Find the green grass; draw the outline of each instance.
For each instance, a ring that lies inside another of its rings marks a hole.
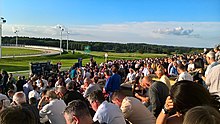
[[[40,50],[36,50],[21,48],[4,48],[6,47],[2,48],[2,56],[13,56],[26,55],[30,55],[43,53],[44,52]]]
[[[34,57],[10,58],[5,58],[0,60],[0,69],[4,69],[7,71],[11,72],[20,71],[29,70],[29,66],[31,62],[42,62],[51,61],[52,64],[55,64],[60,61],[62,63],[62,67],[67,68],[71,67],[73,64],[77,62],[79,57],[83,58],[83,65],[89,62],[90,60],[90,59],[91,54],[94,58],[97,63],[100,63],[104,61],[104,56],[105,52],[91,52],[90,55],[82,54],[79,52],[74,53],[76,54],[69,53],[60,55],[50,56]],[[115,60],[116,59],[137,59],[149,57],[163,57],[167,55],[163,54],[151,54],[129,53],[108,53],[109,57],[109,59]]]

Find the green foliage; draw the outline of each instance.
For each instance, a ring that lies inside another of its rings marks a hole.
[[[91,51],[113,51],[117,53],[132,53],[136,52],[143,53],[160,53],[169,54],[178,50],[179,55],[180,54],[184,53],[188,53],[196,51],[200,51],[203,49],[201,48],[197,48],[183,47],[179,47],[160,45],[156,45],[141,43],[131,43],[123,44],[115,43],[101,42],[97,42],[79,41],[75,41],[69,40],[69,49],[72,50],[79,50],[83,51],[86,45],[87,46],[91,46]],[[19,44],[28,45],[37,45],[46,46],[59,47],[59,41],[58,39],[44,38],[35,38],[23,37],[19,37]],[[15,37],[3,37],[2,39],[2,43],[5,44],[15,44]],[[66,40],[63,40],[63,42],[62,46],[66,49]]]

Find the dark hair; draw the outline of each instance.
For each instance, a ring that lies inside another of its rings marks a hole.
[[[209,106],[199,106],[195,107],[191,109],[185,114],[183,124],[219,124],[220,122],[220,113],[215,109]]]
[[[112,71],[113,73],[117,73],[119,68],[118,65],[114,64],[112,67]]]
[[[99,103],[103,103],[101,102],[105,101],[104,95],[103,95],[102,91],[98,90],[96,91],[95,91],[89,94],[88,99],[88,100],[93,102],[94,101],[98,101]]]
[[[181,70],[185,70],[185,66],[184,65],[180,63],[180,64],[177,65],[177,69],[178,68]]]
[[[64,114],[65,112],[68,116],[68,118],[72,123],[73,118],[72,120],[73,115],[79,118],[82,118],[87,116],[91,117],[91,116],[90,114],[87,106],[83,101],[79,100],[73,100],[73,101],[69,103],[67,107],[65,109]]]
[[[35,97],[31,97],[29,100],[29,104],[33,105],[37,105],[37,99]]]
[[[106,69],[104,73],[108,76],[111,76],[111,73],[109,69]]]
[[[113,93],[111,97],[112,101],[113,100],[116,98],[118,98],[122,100],[122,98],[123,100],[126,95],[121,91],[117,91],[113,92]]]
[[[171,99],[172,99],[174,104],[174,108],[176,111],[181,113],[184,114],[190,109],[196,106],[206,105],[210,105],[211,103],[211,96],[207,90],[201,85],[193,82],[191,81],[183,80],[174,84],[171,88],[170,93]]]
[[[35,124],[35,120],[37,119],[31,111],[25,108],[23,108],[19,106],[13,106],[15,107],[10,107],[2,110],[0,113],[0,123],[3,124]]]

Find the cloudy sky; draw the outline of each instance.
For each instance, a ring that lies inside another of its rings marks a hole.
[[[3,36],[14,36],[14,31],[19,30],[18,34],[22,36],[39,37],[60,38],[60,31],[57,27],[58,24],[62,25],[65,30],[63,33],[63,39],[66,39],[66,31],[70,32],[69,39],[78,40],[124,43],[144,43],[168,45],[179,46],[208,47],[212,47],[215,45],[220,43],[220,0],[160,0],[155,0],[151,1],[145,0],[27,0],[0,0],[0,15],[6,19],[7,23],[3,25]]]

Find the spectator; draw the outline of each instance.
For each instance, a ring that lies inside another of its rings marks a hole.
[[[64,115],[65,119],[67,124],[99,124],[98,121],[94,123],[90,114],[87,106],[83,101],[79,100],[73,100],[73,101],[69,103],[67,107],[65,108]]]
[[[126,78],[124,82],[124,83],[128,83],[126,82],[131,83],[135,80],[135,73],[133,69],[131,68],[129,68],[129,73],[128,73]]]
[[[161,66],[161,68],[158,68],[156,72],[157,77],[159,78],[161,82],[165,83],[169,89],[170,91],[171,87],[170,80],[169,79],[165,74],[164,70]]]
[[[183,64],[179,64],[177,67],[177,68],[179,75],[177,79],[177,81],[186,80],[193,81],[193,77],[185,70],[185,66]]]
[[[29,92],[33,90],[33,86],[32,85],[33,81],[31,80],[30,80],[23,85],[23,90],[26,96],[26,98],[28,98]]]
[[[3,124],[36,124],[35,121],[38,118],[35,118],[35,117],[31,111],[25,108],[23,108],[19,106],[13,106],[15,107],[10,107],[5,109],[0,112],[0,123]]]
[[[220,45],[219,45],[214,48],[215,56],[215,60],[220,63]]]
[[[205,74],[206,75],[202,77],[205,82],[206,78],[210,71],[212,67],[216,66],[218,64],[215,60],[215,53],[211,51],[206,55],[207,64],[208,63],[209,64],[206,69]]]
[[[140,96],[137,92],[135,95],[135,96],[143,101],[151,103],[150,104],[148,107],[149,109],[154,115],[156,117],[158,116],[164,105],[167,97],[169,93],[169,89],[168,89],[167,85],[162,82],[157,81],[153,81],[149,76],[145,76],[142,80],[142,84],[144,88],[148,88],[148,91],[149,97],[144,97]]]
[[[194,64],[192,59],[190,59],[189,62],[187,69],[188,72],[193,72],[195,69],[195,64]]]
[[[20,75],[19,77],[18,75],[18,79],[16,83],[17,91],[20,92],[18,91],[23,91],[23,86],[25,83],[25,82]]]
[[[101,92],[101,89],[99,85],[92,82],[92,80],[88,78],[85,78],[84,82],[84,86],[85,90],[84,95],[83,95],[85,98],[89,96],[89,94],[90,94],[95,91],[100,90]]]
[[[128,97],[123,94],[124,93],[117,91],[119,92],[114,92],[112,96],[112,102],[120,107],[120,109],[121,109],[125,119],[129,121],[130,123],[135,124],[155,124],[155,118],[153,114],[137,99],[133,97]]]
[[[193,82],[191,81],[183,80],[178,82],[173,85],[170,91],[170,95],[167,99],[163,109],[157,119],[157,120],[156,124],[165,124],[163,123],[172,124],[170,123],[178,124],[182,124],[183,121],[183,117],[188,110],[196,106],[207,105],[211,105],[211,97],[207,90],[201,85]],[[176,114],[173,115],[169,117],[169,110],[170,112],[172,108],[173,109],[176,110]]]
[[[113,65],[112,70],[113,74],[106,82],[105,87],[105,91],[110,94],[111,97],[112,92],[119,90],[120,90],[121,81],[121,77],[118,73],[117,75],[118,69],[117,65]]]
[[[21,92],[16,92],[13,97],[13,103],[11,104],[21,106],[23,108],[25,108],[32,112],[32,113],[35,118],[34,122],[36,122],[33,124],[40,124],[40,119],[39,112],[36,106],[35,105],[31,105],[26,102],[26,97],[24,93],[25,92],[19,91]]]
[[[173,66],[171,67],[169,75],[172,76],[178,76],[177,65],[178,65],[176,61],[174,61],[173,64]]]
[[[64,124],[66,123],[62,113],[64,112],[66,105],[64,101],[63,100],[59,100],[57,97],[56,93],[53,91],[47,91],[46,95],[40,100],[39,104],[40,106],[42,102],[46,100],[47,100],[50,102],[44,106],[43,107],[40,111],[39,113],[41,117],[45,117],[47,115],[49,119],[49,122],[53,124]]]
[[[82,94],[81,94],[78,92],[73,90],[71,91],[67,90],[65,87],[62,86],[58,87],[56,91],[57,91],[57,95],[61,98],[63,99],[67,106],[68,104],[69,103],[73,100],[80,100],[85,101],[85,99]],[[74,83],[72,82],[71,82],[69,83]]]
[[[218,95],[220,98],[220,65],[216,65],[218,66],[213,67],[211,72],[207,75],[206,80],[206,82],[205,82],[208,87],[209,92],[214,95]]]
[[[88,100],[90,103],[94,111],[96,111],[95,116],[94,114],[93,120],[94,122],[99,121],[99,123],[116,124],[123,124],[127,123],[125,121],[122,113],[118,106],[115,105],[106,101],[105,100],[103,95],[101,91],[95,91],[88,96]]]
[[[209,106],[199,106],[195,107],[191,109],[185,114],[183,124],[219,124],[220,122],[220,115],[219,111],[218,111],[215,109]]]
[[[29,92],[28,97],[29,99],[33,97],[37,99],[38,100],[40,100],[40,94],[38,92],[38,88],[39,90],[38,86],[34,85],[33,86],[33,90]]]

